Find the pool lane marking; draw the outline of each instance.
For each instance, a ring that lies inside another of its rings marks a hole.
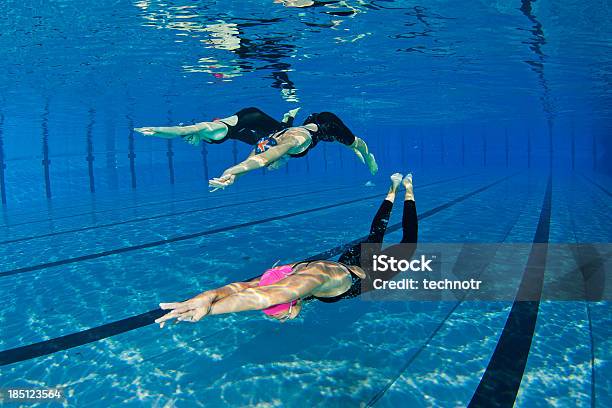
[[[353,188],[361,187],[361,185],[353,185],[349,186],[342,186],[306,192],[295,193],[287,195],[262,198],[255,200],[235,202],[209,207],[168,213],[147,217],[140,217],[111,223],[95,225],[67,230],[59,231],[2,241],[0,241],[0,245],[10,244],[65,234],[74,233],[97,229],[133,223],[148,221],[161,218],[177,216],[202,212],[213,210],[263,202],[287,198],[297,197],[307,195]],[[438,184],[442,182],[448,182],[459,179],[469,177],[469,175],[455,177],[450,179],[440,180],[423,186]]]
[[[11,364],[35,358],[87,344],[150,325],[158,318],[163,316],[166,312],[158,308],[153,310],[116,321],[81,331],[39,342],[2,351],[0,351],[0,366]],[[472,191],[417,216],[419,220],[432,216],[452,206],[499,184],[516,174],[504,177],[485,186]],[[306,260],[326,259],[340,254],[344,249],[353,244],[365,240],[367,235],[351,242],[310,257]],[[394,231],[401,228],[401,221],[387,228],[387,231]]]
[[[50,233],[18,238],[4,241],[0,241],[0,245],[10,244],[65,234],[78,232],[132,223],[135,223],[157,219],[187,214],[196,213],[225,208],[273,200],[295,197],[311,194],[317,194],[323,192],[335,191],[360,186],[344,186],[313,191],[311,192],[304,192],[255,200],[230,203],[221,205],[177,212],[160,214],[153,216],[136,218],[104,224],[95,225],[67,230],[52,232]]]
[[[547,247],[549,240],[552,200],[552,176],[549,174],[544,198],[530,253],[516,297],[518,299],[536,296],[538,300],[520,301],[515,299],[495,349],[484,374],[468,406],[470,408],[513,407],[524,373],[534,334],[537,319],[546,263]]]
[[[176,200],[169,200],[145,203],[124,207],[120,207],[108,208],[97,211],[90,211],[74,214],[27,221],[19,223],[0,225],[0,228],[7,228],[45,222],[50,222],[62,219],[74,218],[79,216],[92,215],[122,210],[158,205],[171,204],[190,201],[195,201],[204,199],[210,196],[210,192],[205,194],[196,196],[197,197],[184,198]],[[260,192],[262,188],[257,188],[252,190],[232,192],[223,194],[223,197],[248,194],[254,192]],[[308,183],[306,185],[316,184],[316,182]],[[286,187],[289,185],[284,185],[281,187]]]
[[[101,209],[97,211],[89,211],[80,213],[34,220],[11,224],[0,224],[0,228],[7,228],[38,223],[50,222],[58,220],[79,217],[79,216],[94,215],[109,212],[132,209],[137,208],[151,206],[203,200],[210,196],[209,191],[204,194],[198,195],[187,198],[147,202],[129,206],[108,208]],[[223,197],[232,197],[261,191],[261,187],[249,190],[226,192],[221,193]],[[71,208],[76,208],[88,205],[84,203],[74,206],[60,207],[52,210],[65,210]],[[28,212],[24,213],[10,214],[10,216],[23,216],[39,213],[37,212]],[[308,185],[319,184],[320,180],[302,183],[298,188]],[[295,183],[281,185],[274,187],[279,189],[294,186]],[[462,176],[456,178],[469,177],[478,173],[469,173]],[[177,193],[182,196],[190,192],[187,190]],[[133,199],[138,198],[132,196],[127,199]],[[165,194],[156,194],[160,196]]]
[[[582,173],[582,177],[588,181],[592,184],[597,187],[603,192],[610,197],[612,197],[612,192],[611,192],[604,187],[603,186],[592,179],[583,174]]]
[[[123,207],[106,208],[95,211],[89,211],[80,213],[27,221],[13,224],[1,224],[0,228],[10,228],[18,226],[40,223],[47,222],[52,222],[58,220],[72,218],[89,215],[93,216],[98,214],[116,211],[133,209],[143,207],[180,203],[184,202],[204,200],[210,196],[210,191],[204,194],[198,195],[187,198],[173,199],[169,200],[146,202],[134,205]],[[249,190],[226,192],[222,192],[222,197],[232,197],[239,196],[261,191],[261,187]],[[295,186],[295,183],[276,186],[279,190],[283,188]],[[318,181],[305,183],[296,188],[302,187],[305,185],[315,185],[321,183]],[[186,195],[188,191],[178,193],[182,196]],[[31,213],[15,214],[20,215],[36,214],[36,213]],[[472,173],[462,176],[466,177],[477,173]],[[62,207],[59,209],[63,210],[71,207]]]
[[[447,320],[453,315],[456,310],[463,302],[467,294],[464,294],[462,298],[456,302],[419,348],[414,352],[394,377],[389,380],[379,391],[374,394],[366,404],[365,407],[373,407],[397,381],[406,371],[431,342],[446,323]],[[504,231],[501,240],[497,243],[501,244],[505,242],[508,236],[515,226],[519,219],[524,213],[524,205],[516,214],[512,221],[508,223],[508,225]],[[453,269],[460,268],[456,265],[462,260],[470,260],[473,258],[469,256],[464,256],[460,253],[454,266]],[[479,277],[490,264],[492,257],[490,257],[488,262],[480,267],[478,275]]]
[[[166,185],[146,186],[142,188],[112,191],[106,193],[117,194],[111,198],[104,196],[97,197],[93,195],[68,203],[68,199],[61,197],[50,202],[40,202],[38,207],[29,209],[29,211],[13,212],[18,207],[12,208],[8,207],[2,208],[7,212],[11,212],[11,216],[19,216],[19,217],[39,214],[43,211],[61,211],[83,207],[89,207],[100,204],[100,211],[113,210],[108,206],[118,204],[129,205],[129,201],[136,201],[140,203],[136,206],[153,205],[157,203],[171,202],[174,200],[166,201],[154,201],[165,199],[169,197],[176,196],[175,198],[187,196],[187,194],[199,193],[207,190],[206,185],[201,181],[194,181],[192,182],[186,182],[174,185]],[[137,200],[146,199],[153,200],[148,203]],[[12,225],[0,224],[0,227]],[[284,184],[285,187],[293,184]],[[206,194],[198,196],[203,198]],[[21,204],[20,201],[15,204]],[[237,193],[229,193],[233,195]],[[120,199],[120,203],[116,202]]]
[[[587,283],[591,276],[589,269],[591,262],[584,262],[594,258],[603,264],[603,259],[594,245],[587,243],[580,243],[577,233],[576,224],[574,218],[574,208],[568,208],[568,211],[573,233],[576,249],[573,253],[574,258],[583,278],[584,282],[586,299],[585,306],[589,330],[590,350],[591,386],[591,408],[596,408],[596,372],[595,345],[590,304],[591,301],[601,301],[601,297],[594,299],[590,298]],[[581,176],[592,184],[596,184],[584,175]],[[605,192],[609,194],[602,186],[597,186]],[[566,199],[566,206],[569,207],[569,204]],[[585,250],[590,254],[585,256]],[[596,285],[602,288],[604,285]]]
[[[14,276],[19,274],[37,271],[53,267],[66,265],[113,255],[125,253],[183,241],[238,229],[294,217],[314,212],[316,212],[365,201],[380,197],[385,193],[379,193],[367,196],[314,208],[307,209],[243,223],[230,225],[226,226],[184,235],[119,248],[63,259],[56,261],[43,263],[0,272],[0,277]],[[426,187],[447,181],[443,180],[421,185],[421,187]]]
[[[39,203],[44,205],[40,205],[36,208],[30,208],[30,211],[14,212],[8,207],[4,208],[5,212],[11,212],[10,216],[21,217],[31,215],[40,215],[41,211],[61,211],[83,207],[89,207],[100,204],[101,206],[100,211],[104,211],[104,208],[108,209],[108,205],[117,204],[117,200],[125,201],[122,203],[126,205],[128,200],[134,200],[140,198],[147,198],[151,200],[160,199],[173,193],[182,196],[195,190],[201,191],[204,187],[202,183],[195,182],[193,183],[185,183],[175,190],[174,192],[171,185],[163,186],[158,186],[155,188],[139,190],[134,190],[119,192],[118,195],[110,199],[103,197],[96,198],[93,194],[87,198],[72,202],[68,205],[64,205],[64,199],[60,199],[56,201]],[[10,225],[1,224],[0,227]],[[22,204],[17,201],[17,205]]]

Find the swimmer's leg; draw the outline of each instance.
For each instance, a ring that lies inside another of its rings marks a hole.
[[[364,140],[354,135],[352,131],[348,128],[338,116],[330,112],[322,112],[322,113],[317,114],[316,124],[320,127],[322,132],[330,136],[333,136],[334,139],[352,149],[352,150],[364,164],[365,163],[372,174],[376,174],[379,169],[373,154],[369,152],[368,147]]]
[[[390,177],[391,183],[387,195],[381,204],[372,222],[369,235],[365,240],[350,247],[341,255],[338,261],[347,265],[360,265],[361,251],[361,243],[375,244],[381,247],[390,217],[397,190],[402,180],[402,174],[396,173]]]
[[[413,191],[412,174],[409,174],[403,179],[402,184],[406,190],[405,195],[402,223],[403,233],[403,237],[400,243],[416,243],[418,238],[418,219]]]
[[[230,125],[228,138],[238,140],[253,146],[262,138],[270,135],[287,127],[287,125],[278,121],[258,108],[252,107],[242,109],[228,119],[232,119],[232,123],[228,123],[226,119],[220,119]]]
[[[382,244],[389,220],[392,207],[396,197],[397,190],[402,181],[402,174],[396,173],[390,176],[391,184],[388,192],[376,215],[373,220],[367,242],[371,243]]]
[[[406,189],[403,212],[402,224],[403,236],[400,244],[395,244],[384,249],[383,254],[398,259],[402,259],[409,260],[413,255],[417,247],[418,231],[418,218],[414,198],[412,180],[412,175],[410,173],[403,179],[402,184]],[[378,271],[375,277],[385,280],[389,280],[393,278],[397,272],[390,269],[386,271]]]

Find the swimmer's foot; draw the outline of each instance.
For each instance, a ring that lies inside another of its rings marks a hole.
[[[396,191],[399,186],[402,182],[403,176],[401,173],[395,173],[390,176],[391,183],[391,189],[392,187],[393,191]]]
[[[378,166],[374,156],[372,153],[368,153],[364,158],[366,164],[372,175],[375,175],[378,171]]]
[[[386,200],[393,202],[395,200],[395,196],[398,188],[402,181],[403,175],[399,173],[394,173],[394,174],[390,176],[391,184],[387,195]]]
[[[288,123],[286,124],[292,125],[296,115],[301,108],[299,107],[294,109],[293,109],[284,114],[282,121],[284,123]]]
[[[410,173],[403,178],[402,183],[402,184],[406,191],[405,196],[405,200],[415,201],[414,200],[413,185],[412,178],[412,174]]]
[[[349,146],[363,163],[365,163],[372,175],[376,174],[378,170],[378,166],[376,162],[375,158],[373,154],[369,152],[367,144],[363,140],[358,137],[356,137],[354,142]]]

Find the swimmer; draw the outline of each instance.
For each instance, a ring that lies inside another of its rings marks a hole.
[[[218,144],[230,139],[242,141],[254,147],[248,158],[240,163],[225,170],[220,177],[210,180],[209,185],[214,191],[228,187],[235,182],[236,178],[256,169],[266,167],[273,169],[280,167],[287,159],[303,157],[321,141],[332,142],[339,142],[351,149],[374,175],[378,169],[374,155],[369,152],[367,144],[353,133],[336,115],[330,112],[315,113],[308,116],[301,126],[293,126],[293,121],[299,109],[294,109],[285,114],[281,123],[257,108],[246,108],[229,117],[208,122],[202,122],[186,126],[160,127],[143,127],[133,129],[147,136],[154,136],[171,139],[181,137],[190,144],[198,145],[201,141],[212,144]]]
[[[384,254],[395,254],[407,259],[411,257],[416,247],[418,232],[418,221],[413,192],[412,177],[409,173],[403,180],[401,174],[397,173],[391,176],[391,184],[387,196],[380,206],[375,216],[367,239],[348,248],[337,261],[319,260],[298,262],[275,267],[267,270],[261,276],[245,282],[235,282],[217,289],[209,290],[183,302],[160,304],[160,308],[169,312],[155,321],[163,328],[166,322],[173,319],[177,321],[196,322],[206,316],[254,310],[261,310],[270,317],[282,321],[297,317],[305,301],[316,300],[327,303],[331,303],[359,296],[365,290],[372,288],[371,282],[378,278],[390,280],[396,272],[377,272],[376,276],[369,276],[362,267],[361,256],[361,243],[374,244],[376,251],[380,250],[398,188],[402,184],[405,189],[402,226],[403,230],[403,237],[400,245],[393,245],[383,251]]]

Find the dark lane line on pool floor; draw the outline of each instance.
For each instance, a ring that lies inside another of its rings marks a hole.
[[[532,342],[539,310],[540,300],[543,284],[550,229],[552,202],[552,175],[549,174],[546,189],[536,230],[533,240],[532,246],[519,288],[515,299],[528,299],[534,297],[538,300],[523,301],[515,300],[513,304],[495,349],[484,374],[468,406],[470,408],[513,407],[524,373]]]
[[[81,232],[96,229],[141,222],[170,217],[209,211],[218,209],[227,208],[275,200],[302,196],[340,190],[360,187],[360,185],[348,185],[306,192],[302,192],[279,196],[262,198],[254,200],[229,203],[215,206],[181,211],[155,215],[148,217],[142,217],[126,220],[103,224],[95,225],[67,230],[59,231],[2,241],[0,241],[0,245],[3,245],[24,242],[35,239],[44,238],[65,234]],[[449,179],[441,180],[424,185],[428,186],[468,177],[471,175],[465,175]]]
[[[110,223],[89,226],[67,230],[53,232],[49,233],[18,238],[4,241],[0,241],[0,245],[10,244],[65,234],[80,232],[95,229],[153,220],[162,218],[202,212],[212,210],[244,205],[273,200],[296,197],[311,194],[317,194],[323,192],[336,191],[358,186],[345,186],[340,187],[317,190],[310,192],[303,192],[280,196],[269,197],[262,199],[238,202],[224,204],[215,206],[162,214],[148,217],[142,217]]]
[[[604,187],[603,186],[592,179],[583,174],[582,173],[582,177],[590,183],[598,188],[603,192],[610,197],[612,197],[612,192],[611,192]]]
[[[47,211],[49,216],[51,212],[63,211],[83,207],[101,206],[101,210],[109,205],[117,205],[119,200],[126,204],[128,200],[133,201],[137,201],[142,198],[147,199],[158,199],[173,195],[181,195],[198,190],[204,189],[205,186],[201,182],[196,185],[186,184],[182,185],[180,189],[174,188],[170,185],[161,186],[151,189],[125,191],[111,198],[99,197],[95,195],[91,195],[86,198],[77,201],[71,200],[69,205],[63,200],[56,200],[46,201],[36,207],[30,207],[28,211],[14,212],[18,207],[10,208],[6,207],[2,208],[3,212],[7,215],[14,218],[35,215],[40,215],[42,211]],[[0,227],[8,225],[0,224]]]
[[[152,324],[157,318],[162,316],[165,312],[158,308],[153,310],[82,331],[39,342],[6,350],[0,352],[0,366],[11,364],[35,358],[87,344],[140,328]],[[419,220],[427,218],[447,209],[452,206],[468,199],[505,181],[519,173],[514,173],[477,189],[462,195],[446,203],[420,214]],[[355,240],[307,258],[306,260],[327,259],[339,254],[347,247],[365,239],[367,237],[361,237]],[[388,232],[399,230],[401,226],[401,221],[387,228]]]
[[[0,272],[0,277],[12,276],[24,273],[33,272],[53,267],[66,265],[75,263],[133,251],[151,248],[163,245],[187,240],[252,226],[294,217],[310,213],[321,211],[368,200],[380,197],[385,194],[383,192],[337,203],[298,211],[281,215],[266,218],[212,229],[155,241],[109,250],[63,259],[56,261],[43,263]],[[445,182],[445,180],[439,180],[434,182],[421,185],[420,187],[427,187]]]
[[[601,267],[605,262],[605,258],[602,257],[595,245],[588,243],[581,243],[578,237],[576,223],[574,217],[575,207],[571,206],[566,197],[566,203],[571,225],[571,229],[576,247],[572,254],[583,279],[586,298],[585,307],[589,331],[590,352],[591,392],[591,408],[596,408],[596,375],[595,338],[594,340],[591,306],[590,302],[597,302],[602,300],[602,293],[605,286],[603,276],[597,280],[598,271],[603,271]],[[595,183],[584,176],[582,177],[595,185]]]
[[[365,405],[365,407],[373,407],[409,368],[419,356],[433,340],[456,310],[463,302],[466,296],[465,294],[461,299],[456,302],[417,350],[411,354],[409,358],[400,369],[395,376],[390,379],[384,386],[371,397]],[[453,266],[453,274],[458,275],[455,271],[465,270],[468,268],[473,271],[478,271],[477,276],[480,276],[489,265],[493,258],[494,254],[487,255],[488,262],[475,266],[469,263],[475,260],[481,259],[481,257],[475,257],[465,253],[465,247],[457,257],[457,261]],[[506,241],[509,235],[516,225],[518,221],[525,211],[525,201],[522,206],[507,224],[503,230],[501,238],[497,243],[502,244]],[[496,247],[494,252],[498,251]]]
[[[89,211],[75,214],[71,214],[57,217],[53,217],[35,220],[26,221],[20,223],[0,225],[0,228],[10,228],[18,226],[27,225],[45,222],[50,222],[58,220],[72,218],[89,215],[95,215],[103,213],[152,206],[156,205],[173,204],[183,202],[201,200],[211,196],[209,192],[208,192],[204,194],[176,200],[169,200],[154,202],[147,202],[125,207],[106,208],[98,211]],[[222,197],[231,197],[243,195],[255,192],[260,192],[262,188],[257,188],[257,189],[233,192],[223,194]],[[306,184],[317,184],[316,182]],[[288,187],[285,185],[281,187]]]

